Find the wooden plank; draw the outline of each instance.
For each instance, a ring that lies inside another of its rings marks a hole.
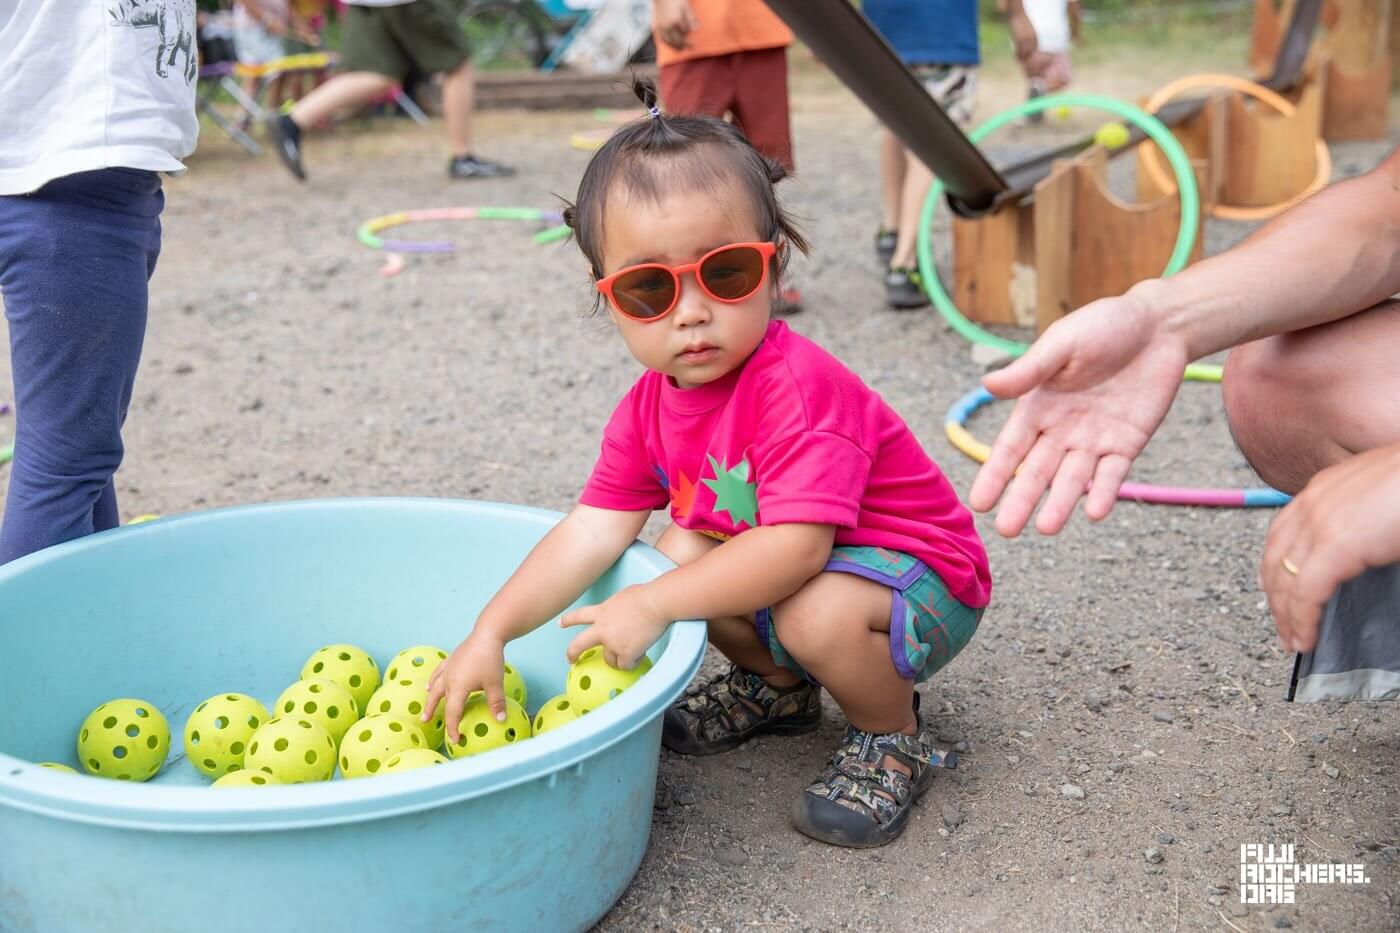
[[[1331,140],[1384,138],[1386,132],[1392,71],[1391,50],[1393,13],[1391,0],[1330,0],[1331,16],[1323,46],[1329,59],[1322,131],[1325,138]]]
[[[1321,121],[1322,81],[1312,80],[1306,82],[1297,102],[1294,116],[1286,117],[1257,102],[1246,103],[1240,95],[1230,95],[1225,104],[1228,114],[1226,121],[1227,142],[1221,201],[1232,206],[1252,207],[1276,204],[1296,196],[1306,189],[1316,175],[1316,145]]]
[[[1030,257],[1024,256],[1022,227],[1028,223],[1027,209],[1012,205],[988,216],[974,220],[953,217],[953,295],[955,303],[971,321],[994,324],[1017,324],[1017,318],[1010,288],[1016,262],[1023,260],[1029,262]]]
[[[625,73],[609,74],[584,74],[566,71],[540,72],[480,71],[477,75],[476,100],[478,107],[485,109],[586,109],[594,107],[608,107],[635,108],[639,106],[631,90],[631,70]],[[638,66],[635,73],[656,79],[655,66]]]
[[[1035,325],[1038,334],[1071,311],[1071,253],[1074,246],[1073,228],[1075,173],[1072,161],[1062,160],[1055,163],[1050,174],[1035,186],[1033,206],[1034,248],[1036,283]]]

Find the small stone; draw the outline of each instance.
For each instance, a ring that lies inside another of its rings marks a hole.
[[[1157,847],[1145,849],[1144,856],[1149,863],[1154,865],[1159,864],[1164,860],[1164,855]]]
[[[736,762],[736,769],[743,771],[751,771],[753,766],[752,762],[746,759],[742,759]]]
[[[974,344],[969,351],[973,363],[986,369],[998,368],[1010,362],[1013,358],[1009,353],[996,347],[980,344]]]
[[[175,374],[180,375],[186,375],[192,373],[194,370],[194,365],[187,363],[179,363],[174,370]]]
[[[1009,754],[1005,756],[1008,763],[1012,765],[1015,765],[1019,763],[1020,759],[1019,755]]]
[[[1017,735],[1022,738],[1033,738],[1033,733],[1029,731],[1022,729],[1017,731]]]
[[[1076,770],[1076,774],[1084,774],[1088,773],[1092,770],[1090,766],[1086,764],[1080,764]]]
[[[1126,763],[1122,761],[1113,761],[1108,766],[1109,770],[1114,773],[1121,773],[1126,767]]]
[[[1340,773],[1339,769],[1330,765],[1325,765],[1323,770],[1329,778],[1336,779],[1339,777]]]
[[[969,751],[970,747],[969,743],[965,741],[959,741],[953,746],[953,750],[961,754],[965,754]]]
[[[1098,713],[1102,712],[1102,700],[1096,696],[1091,695],[1085,698],[1084,704],[1091,712]]]
[[[977,880],[972,880],[966,887],[967,894],[970,896],[974,896],[982,892],[984,889],[983,883]]]
[[[1073,784],[1065,784],[1060,787],[1060,795],[1065,798],[1079,800],[1085,799],[1085,791],[1080,787]]]
[[[716,854],[716,859],[723,864],[733,867],[738,867],[746,864],[749,860],[749,856],[736,846],[728,846],[720,849]]]
[[[1277,805],[1271,808],[1271,815],[1280,817],[1293,815],[1293,806],[1289,804],[1284,804],[1282,805]]]
[[[1154,759],[1158,757],[1156,753],[1150,750],[1143,750],[1139,757],[1148,760]]]
[[[1158,712],[1159,713],[1154,713],[1152,717],[1154,721],[1169,724],[1173,722],[1173,718],[1170,713]]]
[[[1292,922],[1290,918],[1286,916],[1280,916],[1275,918],[1273,925],[1276,928],[1284,929],[1292,927]]]
[[[1207,901],[1211,906],[1218,907],[1223,906],[1223,900],[1220,896],[1214,895],[1209,895]]]
[[[951,830],[956,828],[964,822],[965,816],[957,806],[953,804],[944,804],[941,810],[942,819],[946,827]]]
[[[1175,841],[1175,837],[1168,833],[1161,833],[1156,836],[1157,842],[1162,845],[1173,845]]]
[[[1311,736],[1311,741],[1315,744],[1324,744],[1327,740],[1327,735],[1320,733],[1316,733]]]

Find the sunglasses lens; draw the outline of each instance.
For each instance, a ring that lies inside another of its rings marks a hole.
[[[663,268],[645,267],[628,272],[617,279],[613,286],[614,299],[621,313],[640,319],[654,318],[665,313],[675,298],[676,284],[674,275]]]
[[[737,301],[748,297],[760,287],[764,274],[764,258],[758,250],[746,245],[723,250],[707,258],[699,270],[704,287],[717,298],[729,301]]]

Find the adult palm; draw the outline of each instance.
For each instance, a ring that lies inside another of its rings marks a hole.
[[[1018,535],[1048,488],[1049,494],[1035,521],[1041,534],[1054,534],[1063,528],[1079,499],[1087,494],[1085,514],[1096,522],[1108,514],[1133,461],[1161,423],[1177,391],[1190,354],[1186,341],[1131,294],[1094,302],[1053,324],[1021,359],[983,379],[988,390],[1002,398],[1020,397],[974,482],[968,501],[975,510],[986,512],[1001,500],[996,520],[997,531],[1008,538]]]

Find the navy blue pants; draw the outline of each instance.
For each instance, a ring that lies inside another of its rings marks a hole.
[[[49,546],[119,524],[113,477],[124,455],[120,433],[131,396],[146,327],[148,286],[160,249],[160,215],[164,201],[159,175],[149,171],[113,168],[61,177],[29,195],[0,196],[0,290],[9,327],[16,414],[15,450],[0,538],[0,564]]]

